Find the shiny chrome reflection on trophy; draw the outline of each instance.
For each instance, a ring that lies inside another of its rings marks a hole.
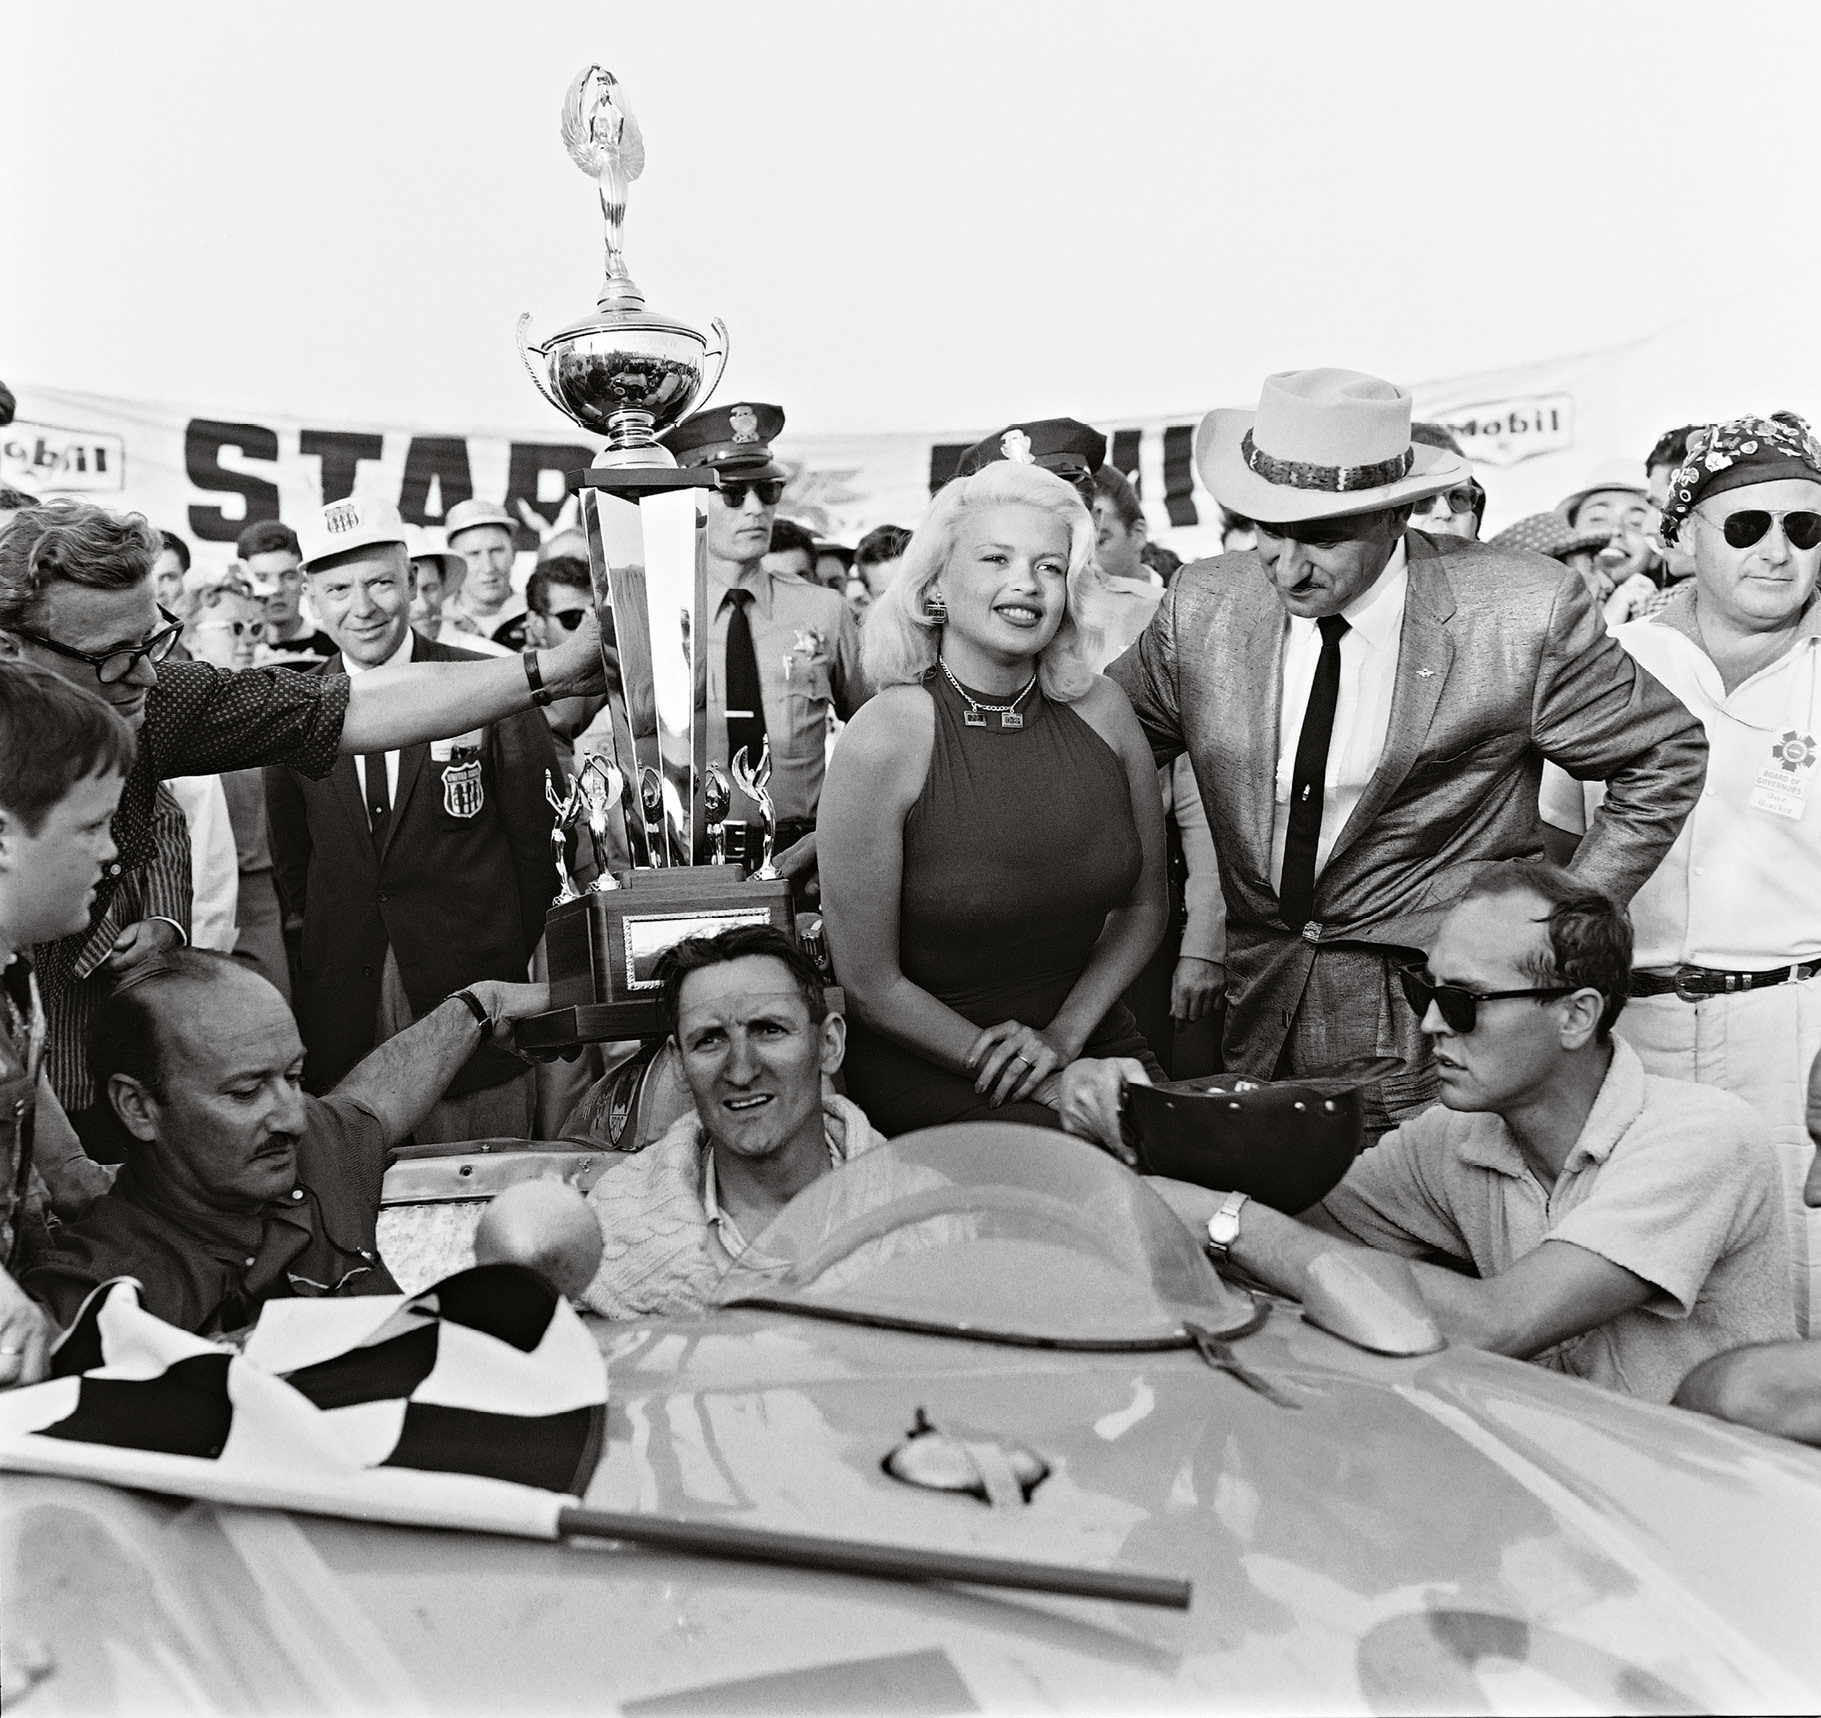
[[[623,818],[624,779],[617,767],[607,758],[598,754],[589,758],[578,774],[574,791],[579,798],[591,833],[595,842],[598,871],[589,892],[606,893],[620,888],[609,866],[608,836],[610,815],[617,810]]]
[[[517,340],[527,369],[545,399],[579,425],[608,439],[596,466],[675,466],[656,438],[706,401],[719,381],[727,359],[727,334],[719,318],[712,322],[713,338],[691,325],[653,312],[629,275],[622,251],[628,187],[644,170],[643,138],[620,85],[606,69],[593,65],[575,77],[564,99],[562,137],[573,162],[598,185],[605,228],[607,267],[595,314],[575,321],[541,344],[526,345],[529,314],[520,317]],[[544,374],[531,364],[530,352],[544,359]]]
[[[703,807],[707,841],[706,862],[715,865],[726,863],[725,825],[732,802],[732,789],[727,774],[719,762],[710,761],[704,777]]]
[[[560,794],[557,787],[557,772],[552,769],[546,769],[546,798],[555,815],[550,837],[555,867],[559,882],[559,891],[551,903],[553,907],[579,899],[582,893],[576,884],[568,863],[568,839],[581,809],[581,792],[579,779],[568,795]]]
[[[762,747],[757,768],[748,767],[748,749],[743,746],[737,751],[731,765],[732,779],[744,794],[758,806],[762,828],[760,866],[751,874],[755,880],[775,880],[781,875],[773,865],[776,824],[775,809],[767,788],[772,768],[768,737]]]

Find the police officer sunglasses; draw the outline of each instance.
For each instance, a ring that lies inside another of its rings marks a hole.
[[[141,645],[99,653],[86,652],[17,626],[8,628],[14,635],[62,657],[82,662],[94,668],[99,684],[114,684],[126,679],[143,659],[158,664],[168,657],[182,635],[183,623],[158,604],[158,614],[170,624],[156,632]]]
[[[754,492],[762,506],[769,507],[778,505],[788,481],[779,477],[746,481],[721,481],[716,486],[716,492],[730,509],[743,508],[749,488]]]
[[[1810,550],[1821,544],[1821,513],[1807,510],[1779,512],[1757,509],[1742,509],[1719,521],[1697,514],[1708,524],[1717,525],[1729,547],[1740,549],[1755,545],[1768,534],[1773,520],[1780,521],[1790,545],[1797,550]]]
[[[1477,1005],[1486,1001],[1517,998],[1548,998],[1573,994],[1576,987],[1560,986],[1477,993],[1458,985],[1438,983],[1424,966],[1415,965],[1399,969],[1398,977],[1406,1000],[1420,1020],[1425,1017],[1431,1004],[1436,1006],[1449,1029],[1463,1035],[1472,1033],[1477,1025]]]

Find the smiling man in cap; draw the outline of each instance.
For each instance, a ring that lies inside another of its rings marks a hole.
[[[707,467],[717,479],[705,502],[709,629],[707,659],[710,759],[727,764],[743,746],[755,768],[763,746],[769,741],[772,769],[769,787],[777,818],[776,863],[782,875],[800,877],[814,870],[814,824],[823,780],[830,714],[848,719],[865,696],[859,670],[859,635],[842,595],[803,575],[765,569],[774,520],[789,474],[772,453],[771,442],[784,428],[785,414],[774,405],[743,402],[694,414],[670,433],[665,442],[682,467]],[[757,827],[757,808],[735,789],[734,815]]]
[[[1359,372],[1323,368],[1268,377],[1256,412],[1215,410],[1196,437],[1198,470],[1220,505],[1258,522],[1258,548],[1197,563],[1178,574],[1145,635],[1108,671],[1128,692],[1160,762],[1189,753],[1207,805],[1228,912],[1226,1067],[1257,1078],[1301,1074],[1358,1056],[1397,1054],[1405,1066],[1368,1096],[1368,1126],[1377,1133],[1434,1100],[1433,1064],[1414,1013],[1397,998],[1391,974],[1427,947],[1441,914],[1489,861],[1543,855],[1536,796],[1544,758],[1611,786],[1574,860],[1577,874],[1625,902],[1660,862],[1700,791],[1707,749],[1698,722],[1609,638],[1581,578],[1552,561],[1407,529],[1411,504],[1465,480],[1467,464],[1447,450],[1412,443],[1410,393]]]

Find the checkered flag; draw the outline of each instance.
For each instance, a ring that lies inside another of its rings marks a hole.
[[[242,1352],[177,1329],[142,1310],[135,1280],[117,1278],[96,1288],[54,1354],[51,1381],[0,1396],[0,1467],[78,1477],[217,1501],[395,1522],[556,1537],[558,1513],[584,1493],[601,1451],[607,1384],[600,1352],[573,1310],[535,1276],[512,1265],[492,1265],[461,1272],[414,1296],[269,1301]]]

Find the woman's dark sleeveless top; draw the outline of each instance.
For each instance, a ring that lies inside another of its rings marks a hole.
[[[1128,903],[1141,875],[1142,856],[1125,769],[1111,747],[1067,705],[1050,703],[1035,687],[1020,706],[1026,724],[1008,732],[992,714],[983,728],[965,725],[966,702],[938,670],[925,683],[935,705],[934,745],[926,782],[905,820],[899,930],[901,971],[912,981],[981,1027],[1013,1019],[1040,1030],[1051,1022],[1084,969],[1111,912]],[[972,1083],[851,1021],[845,1070],[850,1095],[887,1136],[960,1119],[998,1119],[1055,1125],[1054,1113],[1031,1103],[990,1110]],[[1085,1054],[1144,1055],[1143,1042],[1127,1009],[1117,1004],[1097,1029]]]

